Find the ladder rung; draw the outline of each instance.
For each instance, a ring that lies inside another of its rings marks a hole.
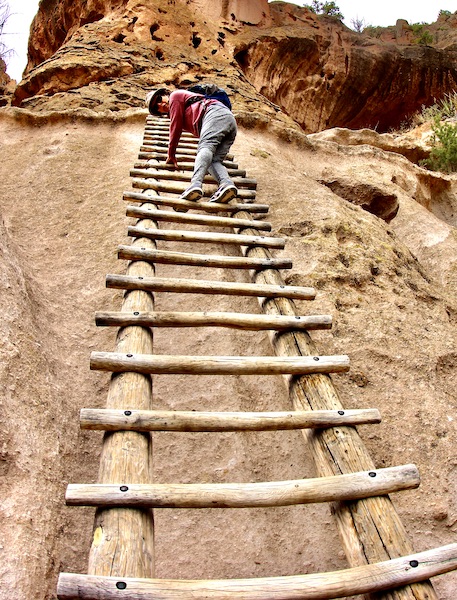
[[[142,179],[132,179],[132,187],[138,189],[150,189],[161,192],[172,193],[176,193],[180,194],[186,190],[188,186],[186,183],[176,182],[177,183]],[[257,193],[253,190],[243,189],[238,190],[237,198],[242,199],[255,199]],[[215,184],[211,186],[211,191],[204,190],[204,195],[211,196],[216,186]]]
[[[138,156],[139,159],[156,159],[163,160],[168,154],[161,149],[158,151],[152,151],[148,150],[140,152]],[[193,156],[183,155],[177,152],[176,157],[179,163],[190,163],[193,169],[194,158]],[[228,169],[238,169],[238,165],[232,161],[225,160],[221,162]]]
[[[205,225],[219,227],[252,228],[263,231],[271,231],[271,223],[257,220],[242,219],[212,215],[188,214],[177,213],[173,211],[164,211],[140,207],[132,205],[128,205],[126,209],[127,216],[137,218],[148,218],[157,221],[184,223],[199,225]],[[194,202],[194,207],[198,209],[198,204]]]
[[[171,121],[169,117],[163,116],[158,117],[158,116],[147,115],[146,121],[145,128],[156,128],[154,129],[169,131],[170,120]],[[190,132],[185,132],[185,134],[194,137]]]
[[[163,156],[167,156],[167,147],[151,142],[144,142],[140,149],[141,152],[156,152],[162,154]],[[178,154],[195,157],[198,151],[195,149],[179,146],[178,145],[177,152],[178,163],[179,161]],[[233,155],[229,154],[225,157],[225,161],[233,161]]]
[[[432,577],[457,569],[457,544],[449,544],[438,548],[382,562],[360,566],[338,571],[291,576],[218,580],[178,580],[107,577],[64,573],[60,574],[58,584],[58,600],[79,600],[84,599],[113,600],[121,598],[121,590],[125,590],[126,596],[140,600],[152,600],[156,598],[163,600],[237,600],[325,600],[379,592],[389,590],[424,581]]]
[[[159,135],[164,136],[162,135],[169,137],[169,129],[170,131],[169,125],[163,126],[159,126],[152,124],[146,123],[144,130],[145,134],[151,135],[151,134],[155,133]],[[180,136],[185,138],[198,141],[198,138],[190,132],[186,131],[183,131]]]
[[[158,229],[136,226],[129,226],[127,231],[129,236],[136,237],[144,237],[150,239],[165,241],[191,242],[204,243],[232,244],[241,246],[258,247],[263,247],[277,249],[284,249],[286,240],[283,238],[278,238],[263,236],[236,234],[228,234],[216,232],[200,232],[184,230],[173,230]]]
[[[169,137],[169,126],[165,127],[160,127],[153,125],[146,125],[144,131],[150,134],[155,133],[161,136],[164,135]],[[195,140],[196,138],[192,133],[188,132],[182,132],[181,135],[182,138],[187,139]]]
[[[154,139],[162,140],[166,140],[168,144],[170,137],[170,129],[159,129],[156,127],[152,127],[146,126],[144,130],[144,139],[149,139],[156,140]],[[194,142],[199,143],[196,137],[190,133],[183,131],[181,134],[180,139],[189,142]]]
[[[157,143],[146,141],[148,142],[143,142],[143,145],[139,147],[141,152],[157,152],[163,155],[163,156],[167,156],[168,152],[168,143]],[[189,147],[185,147],[178,145],[176,156],[179,163],[179,154],[186,156],[190,156],[194,157],[197,156],[197,147],[190,146],[190,148],[187,144],[185,145]],[[233,154],[227,154],[224,160],[229,162],[233,161]]]
[[[349,370],[349,358],[345,355],[323,356],[279,357],[261,356],[195,356],[139,354],[108,352],[91,352],[90,369],[114,372],[134,372],[146,374],[241,375],[266,375],[287,374],[300,375],[320,373],[332,373],[345,372]]]
[[[178,278],[168,278],[133,276],[110,274],[106,276],[106,286],[115,289],[171,292],[178,293],[216,294],[242,296],[249,296],[271,298],[278,298],[283,297],[298,300],[314,300],[316,293],[315,288],[283,285],[254,284]]]
[[[269,205],[253,203],[241,204],[227,204],[199,201],[198,204],[191,201],[181,200],[175,197],[157,196],[151,196],[144,193],[129,191],[125,191],[122,198],[126,201],[144,202],[148,203],[151,202],[158,205],[165,205],[173,207],[182,207],[200,210],[213,213],[222,212],[234,213],[243,210],[253,213],[267,213],[269,209]]]
[[[332,317],[328,315],[294,316],[287,316],[256,314],[247,314],[228,312],[137,312],[132,313],[122,312],[96,312],[96,325],[101,326],[115,326],[119,327],[132,326],[161,327],[226,327],[250,331],[271,330],[281,331],[302,330],[331,329],[332,323]]]
[[[82,429],[113,431],[129,430],[138,431],[214,432],[258,431],[289,430],[311,428],[326,428],[347,425],[373,424],[381,422],[380,412],[376,409],[319,411],[259,412],[212,412],[178,411],[119,410],[109,409],[85,409],[80,410],[80,424]]]
[[[89,484],[69,484],[65,495],[67,505],[85,506],[161,508],[252,508],[286,506],[302,504],[342,501],[351,501],[416,488],[420,485],[419,472],[414,464],[333,476],[297,480],[254,483],[188,484]]]
[[[118,247],[118,258],[128,260],[142,260],[159,264],[168,264],[207,267],[241,269],[250,269],[258,271],[266,269],[288,269],[292,268],[292,261],[289,259],[273,258],[252,258],[241,256],[229,256],[205,254],[200,254],[148,249],[137,246],[125,246],[123,245]]]
[[[143,145],[155,145],[167,149],[169,144],[169,140],[168,136],[144,135],[143,140]],[[198,140],[185,139],[187,140],[180,140],[177,147],[178,150],[187,149],[196,150],[198,144]]]
[[[176,167],[163,161],[159,161],[151,162],[147,160],[142,160],[134,163],[134,169],[148,169],[169,170],[174,171]],[[246,170],[238,169],[228,169],[228,172],[231,177],[239,177],[246,178]],[[193,165],[189,164],[182,164],[178,167],[180,171],[193,171]]]
[[[153,152],[161,154],[164,156],[167,156],[167,149],[157,144],[148,143],[148,144],[144,143],[144,144],[140,146],[140,152]],[[186,148],[179,147],[177,154],[178,162],[179,160],[178,155],[184,155],[190,157],[195,158],[196,154],[196,150],[193,150]]]
[[[131,177],[162,179],[177,181],[190,182],[191,180],[191,173],[182,173],[178,171],[153,169],[131,169],[130,174]],[[239,188],[253,189],[254,191],[257,187],[257,180],[237,177],[233,179],[233,183]],[[213,177],[209,176],[205,176],[204,183],[216,185],[217,183]]]

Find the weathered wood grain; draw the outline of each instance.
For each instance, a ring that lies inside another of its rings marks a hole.
[[[332,324],[332,317],[328,315],[315,315],[291,317],[278,315],[264,315],[223,312],[142,312],[136,311],[132,313],[120,312],[100,312],[95,315],[96,324],[100,326],[114,326],[123,327],[129,325],[138,325],[150,327],[223,327],[257,331],[270,329],[280,331],[295,329],[313,330],[318,329],[330,329]]]
[[[292,262],[290,259],[278,258],[247,258],[243,256],[229,256],[223,255],[201,254],[151,249],[143,247],[122,245],[118,247],[118,258],[129,260],[142,260],[154,263],[189,266],[224,268],[250,270],[273,269],[288,269],[292,268]]]
[[[285,297],[306,300],[314,300],[316,293],[315,288],[281,285],[267,285],[231,282],[224,282],[213,280],[205,280],[177,278],[166,278],[109,274],[106,278],[106,284],[108,288],[154,291],[161,291],[185,293],[234,295],[240,296],[275,297]]]
[[[353,596],[357,594],[375,594],[378,599],[382,591],[413,584],[450,571],[457,568],[457,544],[451,544],[439,548],[391,560],[334,572],[321,573],[283,577],[272,577],[253,579],[211,580],[171,580],[159,579],[151,580],[104,578],[64,573],[59,576],[58,595],[59,600],[115,600],[119,599],[140,600],[190,600],[188,598],[214,600],[323,600]]]
[[[162,221],[178,223],[184,223],[198,225],[205,225],[219,227],[232,227],[237,228],[250,227],[251,220],[228,217],[212,216],[214,215],[186,214],[178,213],[171,211],[165,211],[154,209],[150,209],[139,207],[132,205],[128,205],[126,209],[126,213],[128,217],[152,219],[157,222]],[[272,227],[271,223],[262,221],[255,221],[255,226],[257,230],[264,231],[270,231]],[[194,209],[197,203],[193,203]]]
[[[130,372],[152,374],[245,375],[264,375],[287,374],[302,375],[308,373],[333,373],[349,371],[349,358],[345,356],[281,357],[223,356],[178,356],[150,354],[108,352],[92,352],[90,359],[90,369],[108,371],[119,373]]]
[[[169,431],[194,432],[241,431],[262,431],[285,430],[308,428],[321,428],[345,425],[370,424],[378,423],[382,420],[378,409],[369,409],[338,411],[242,412],[208,412],[186,411],[150,411],[95,409],[84,408],[80,412],[80,425],[82,429],[101,430]]]

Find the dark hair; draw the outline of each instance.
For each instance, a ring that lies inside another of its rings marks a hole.
[[[162,95],[156,94],[152,99],[149,106],[149,112],[153,115],[157,115],[159,114],[158,107],[159,104],[162,100]]]
[[[163,96],[169,95],[170,91],[165,88],[159,88],[152,91],[147,94],[146,99],[146,104],[150,114],[155,115],[161,114],[158,111],[158,105],[162,100]]]

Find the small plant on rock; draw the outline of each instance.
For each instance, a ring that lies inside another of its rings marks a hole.
[[[5,60],[12,54],[13,50],[8,48],[4,41],[4,35],[5,37],[4,28],[6,23],[11,15],[9,4],[4,0],[0,0],[0,58]]]
[[[428,46],[432,44],[434,40],[433,36],[428,29],[424,28],[428,23],[417,23],[411,25],[415,38],[415,43]]]
[[[429,158],[424,160],[421,164],[432,170],[446,172],[457,172],[457,125],[446,121],[444,122],[440,120],[440,116],[436,114],[432,127],[433,135],[431,140],[432,148]]]
[[[435,121],[436,116],[440,120],[449,119],[453,119],[457,117],[457,92],[453,92],[445,95],[444,98],[428,107],[423,107],[421,112],[418,116],[416,120],[419,125],[428,121]]]
[[[379,38],[381,35],[384,29],[383,27],[379,26],[368,25],[363,29],[363,33],[367,34],[370,37],[375,38]]]
[[[339,19],[343,20],[343,16],[338,6],[333,2],[322,2],[318,0],[312,0],[312,3],[309,5],[304,3],[304,7],[307,8],[316,14],[324,14],[329,16],[333,16]]]

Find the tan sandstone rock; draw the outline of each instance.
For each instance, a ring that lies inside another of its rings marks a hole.
[[[258,181],[257,200],[269,203],[273,234],[286,237],[286,249],[277,255],[293,258],[293,269],[283,272],[289,283],[317,287],[316,301],[296,303],[301,314],[333,314],[334,329],[312,334],[321,354],[350,354],[351,371],[333,378],[346,408],[378,407],[384,419],[380,425],[359,427],[359,432],[377,467],[416,462],[422,477],[420,489],[395,495],[393,500],[417,551],[456,541],[457,483],[455,391],[457,384],[457,176],[428,172],[416,164],[428,151],[426,127],[401,135],[335,128],[306,137],[297,122],[317,131],[336,115],[355,120],[386,108],[373,100],[366,112],[347,101],[343,112],[335,112],[336,103],[355,96],[347,72],[362,79],[362,65],[374,66],[372,86],[378,85],[384,59],[389,73],[411,61],[414,84],[391,78],[408,96],[390,114],[404,119],[403,109],[422,100],[418,68],[421,60],[426,74],[436,58],[438,69],[424,84],[428,92],[454,77],[452,37],[455,18],[440,22],[439,52],[365,40],[333,21],[286,2],[268,4],[265,18],[263,2],[156,0],[45,1],[34,24],[28,73],[15,92],[17,108],[1,107],[0,288],[1,391],[0,456],[0,571],[2,600],[54,600],[59,571],[86,573],[94,509],[65,507],[65,485],[96,481],[102,435],[79,431],[79,408],[105,406],[109,376],[89,370],[89,352],[114,349],[115,331],[94,327],[94,311],[120,309],[122,294],[105,289],[106,273],[125,273],[125,263],[116,259],[117,244],[128,243],[122,191],[130,187],[129,173],[141,144],[146,113],[142,103],[145,91],[157,82],[177,87],[201,79],[216,79],[231,92],[240,128],[233,150],[238,164]],[[160,510],[155,513],[156,576],[177,578],[257,577],[334,570],[347,566],[329,507],[312,505],[277,509],[180,511]],[[154,473],[159,482],[263,481],[311,477],[315,474],[309,450],[299,432],[255,434],[158,434],[154,436]],[[287,394],[282,378],[161,376],[154,379],[156,408],[194,410],[289,410]],[[154,342],[156,353],[269,355],[269,337],[245,332],[197,331],[157,331]],[[255,300],[156,294],[157,310],[212,310],[258,311]],[[248,280],[242,272],[157,266],[157,275]],[[435,580],[439,600],[455,600],[456,572]],[[293,45],[307,57],[310,73],[293,69]],[[377,192],[390,199],[388,210],[373,210]],[[213,246],[213,253],[237,255],[235,248]],[[188,243],[174,243],[170,248],[189,252]],[[294,107],[290,95],[307,99]],[[194,252],[209,251],[198,244]]]

